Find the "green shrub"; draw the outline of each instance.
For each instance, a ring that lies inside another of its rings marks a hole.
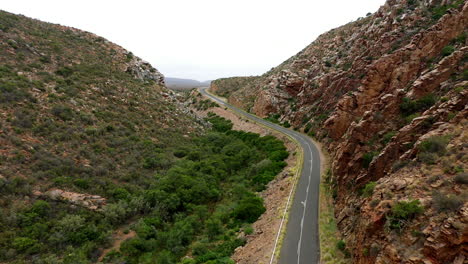
[[[31,114],[31,113],[24,111],[15,111],[14,116],[15,114],[15,118],[12,122],[13,125],[22,128],[32,128],[34,123],[34,120],[32,115]]]
[[[130,196],[130,194],[126,189],[122,188],[117,188],[112,191],[112,195],[115,199],[120,200],[125,199]]]
[[[26,237],[17,237],[13,240],[12,244],[13,248],[21,252],[24,252],[30,254],[37,253],[40,249],[40,245],[39,245],[37,240]]]
[[[278,150],[273,152],[269,155],[269,159],[273,161],[281,161],[285,159],[289,156],[289,152],[288,152],[285,150]]]
[[[343,252],[344,250],[345,252],[346,247],[346,243],[342,240],[339,240],[336,245],[336,248]]]
[[[419,153],[418,154],[418,160],[426,164],[436,164],[438,157],[435,153],[421,152]]]
[[[32,206],[29,211],[30,212],[35,213],[40,216],[43,217],[47,215],[50,210],[51,206],[50,205],[47,201],[41,200],[37,200]]]
[[[209,239],[212,240],[217,236],[223,233],[224,229],[223,231],[224,228],[220,219],[216,218],[217,217],[212,217],[206,221],[206,226],[207,228],[206,233]]]
[[[440,212],[447,211],[456,211],[464,204],[465,200],[462,196],[454,195],[450,194],[448,195],[444,195],[438,192],[435,192],[432,197],[433,201],[433,204],[434,208]]]
[[[447,136],[433,136],[423,141],[419,144],[418,148],[420,152],[418,157],[425,153],[434,153],[439,155],[443,155],[446,151],[446,147],[449,141],[449,137]]]
[[[84,179],[75,179],[73,182],[74,185],[78,187],[83,189],[87,189],[89,188],[89,184],[88,180]]]
[[[265,211],[266,209],[263,205],[263,201],[264,200],[259,197],[254,196],[250,196],[246,198],[245,198],[239,202],[239,203],[234,209],[232,214],[234,218],[244,222],[251,223],[255,222]]]
[[[263,118],[268,121],[276,124],[280,124],[280,121],[278,119],[280,118],[280,114],[270,114],[267,118]]]
[[[441,53],[443,57],[451,55],[455,50],[455,47],[451,45],[447,45],[449,46],[446,46],[443,48]]]
[[[178,158],[182,158],[186,156],[188,154],[187,151],[188,150],[177,150],[175,151],[174,152],[174,156]]]
[[[57,70],[55,73],[59,75],[64,77],[68,77],[72,75],[73,73],[73,69],[67,66],[66,66],[64,67],[63,67]]]
[[[247,225],[244,229],[244,233],[247,235],[249,235],[253,234],[254,230],[252,226],[251,225]]]
[[[396,131],[391,131],[387,133],[382,137],[382,143],[385,145],[389,143],[390,141],[397,133]]]
[[[407,222],[411,220],[424,211],[424,208],[420,204],[420,200],[413,200],[408,202],[406,201],[398,202],[393,206],[390,214],[388,218],[389,225],[390,229],[394,229],[398,230],[398,231],[402,229],[406,226]]]
[[[405,125],[409,124],[416,118],[420,116],[420,114],[419,113],[416,113],[412,114],[408,116],[407,115],[404,119],[404,123]]]
[[[372,196],[374,189],[377,184],[376,182],[372,181],[368,183],[367,183],[362,190],[362,194],[364,197],[368,197]]]
[[[455,183],[460,184],[468,184],[468,173],[466,173],[462,172],[462,173],[457,174],[454,179]]]
[[[467,34],[468,33],[464,32],[462,33],[453,40],[453,42],[463,44],[466,42]]]
[[[429,94],[427,95],[415,100],[405,97],[399,107],[401,112],[405,118],[406,117],[409,116],[417,112],[420,112],[425,110],[429,108],[437,102],[437,98],[433,94]]]
[[[367,152],[369,153],[365,153],[362,157],[362,165],[364,168],[368,168],[370,164],[376,155],[378,155],[378,152]]]
[[[226,132],[232,129],[233,125],[231,121],[226,119],[225,118],[214,115],[215,116],[212,115],[212,116],[205,119],[208,121],[213,125],[213,129],[216,131],[221,132]]]
[[[308,122],[304,129],[304,133],[306,133],[307,134],[310,130],[312,127],[312,123],[309,122],[309,124]]]
[[[59,105],[54,105],[52,109],[52,114],[58,117],[64,121],[68,121],[73,119],[73,114],[74,116],[73,110],[67,106]]]

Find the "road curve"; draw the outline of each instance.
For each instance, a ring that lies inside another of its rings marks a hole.
[[[319,263],[320,255],[320,249],[318,229],[319,194],[320,174],[320,155],[318,149],[308,136],[267,121],[254,115],[248,113],[240,109],[225,102],[219,98],[207,92],[208,87],[198,88],[202,94],[222,105],[256,122],[279,131],[295,139],[301,146],[304,152],[303,158],[304,158],[301,175],[297,183],[297,186],[292,198],[292,204],[290,208],[289,218],[287,223],[286,230],[279,257],[279,264],[312,264]],[[275,242],[275,248],[271,249],[273,254],[277,245]],[[270,264],[274,261],[272,257]]]

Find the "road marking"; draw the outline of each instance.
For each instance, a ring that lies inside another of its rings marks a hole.
[[[301,220],[301,230],[297,248],[297,254],[298,256],[297,263],[300,264],[301,246],[306,207],[307,207],[307,199],[309,191],[313,169],[313,154],[312,149],[308,141],[304,139],[302,134],[289,130],[274,124],[270,124],[262,119],[256,117],[252,115],[241,112],[234,108],[230,105],[223,101],[209,94],[203,88],[201,89],[205,95],[217,101],[226,106],[235,112],[254,120],[255,121],[263,124],[273,129],[279,130],[279,131],[292,137],[302,145],[307,145],[308,150],[311,154],[310,164],[310,173],[308,177],[308,184],[306,190],[306,199],[300,203],[304,206],[303,213]],[[293,185],[289,194],[287,202],[278,231],[275,241],[275,243],[270,261],[270,264],[272,264],[274,260],[274,254],[276,250],[279,239],[284,222],[287,211],[291,200],[292,194],[295,189]],[[296,173],[296,178],[297,178],[299,170]]]
[[[301,248],[302,239],[303,233],[303,227],[305,216],[306,207],[307,203],[307,199],[309,191],[309,187],[310,187],[313,164],[313,159],[311,159],[310,173],[308,179],[308,183],[306,191],[306,199],[304,203],[303,216],[302,214],[301,223],[301,229],[298,243],[297,250],[297,264],[300,264]],[[306,144],[309,150],[312,156],[313,155],[312,151],[308,142],[306,142]]]

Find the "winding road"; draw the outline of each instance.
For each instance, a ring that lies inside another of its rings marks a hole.
[[[303,165],[300,177],[297,182],[297,187],[288,201],[292,203],[290,209],[285,233],[279,257],[279,264],[312,264],[319,263],[320,255],[320,249],[318,229],[319,194],[320,174],[320,155],[318,149],[308,136],[267,121],[254,115],[248,113],[240,109],[225,102],[219,98],[207,92],[208,87],[203,87],[198,90],[205,96],[241,115],[263,125],[285,134],[293,138],[299,143],[303,150]],[[278,245],[279,231],[277,237],[274,248],[272,248],[272,256],[270,264],[274,262],[274,253]],[[284,222],[284,217],[278,229],[281,230]]]

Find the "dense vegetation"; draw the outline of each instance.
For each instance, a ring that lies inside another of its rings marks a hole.
[[[111,201],[100,213],[45,199],[38,199],[34,203],[15,206],[3,211],[1,222],[2,234],[0,242],[2,253],[2,260],[7,261],[33,258],[36,263],[61,262],[60,258],[62,254],[55,254],[57,248],[64,252],[63,263],[86,263],[97,260],[102,245],[108,245],[110,232],[122,225],[131,222],[137,236],[123,243],[119,251],[111,251],[103,261],[115,263],[122,260],[131,263],[176,263],[190,248],[194,259],[186,259],[182,263],[234,263],[228,259],[235,248],[242,245],[245,241],[237,238],[238,232],[256,220],[264,211],[262,199],[255,195],[254,191],[262,189],[285,165],[283,161],[288,155],[282,142],[271,136],[261,137],[257,134],[230,130],[232,124],[228,120],[212,115],[208,120],[213,123],[213,131],[196,139],[173,151],[173,158],[166,158],[159,147],[146,141],[147,151],[143,154],[142,167],[157,173],[153,176],[146,178],[135,177],[119,186],[109,183],[106,193]],[[93,184],[87,183],[86,178],[75,177],[74,185],[89,190],[96,190]],[[21,181],[17,180],[3,186],[5,190],[14,193],[22,189]]]
[[[137,236],[121,244],[120,250],[110,252],[103,262],[156,263],[176,263],[186,254],[193,256],[195,263],[231,263],[229,257],[235,248],[245,242],[237,237],[240,230],[252,231],[249,225],[264,212],[263,201],[254,193],[263,188],[285,165],[282,160],[288,155],[282,143],[273,137],[261,137],[255,134],[232,131],[229,121],[213,116],[209,117],[214,127],[208,132],[192,117],[178,110],[169,91],[151,79],[138,79],[129,69],[136,58],[120,47],[92,34],[66,27],[49,24],[0,11],[0,59],[0,161],[0,262],[23,263],[88,263],[97,261],[104,249],[112,247],[115,230],[127,233],[134,229]],[[104,202],[96,208],[82,203],[55,197],[49,192],[58,189],[78,195],[102,197]]]

